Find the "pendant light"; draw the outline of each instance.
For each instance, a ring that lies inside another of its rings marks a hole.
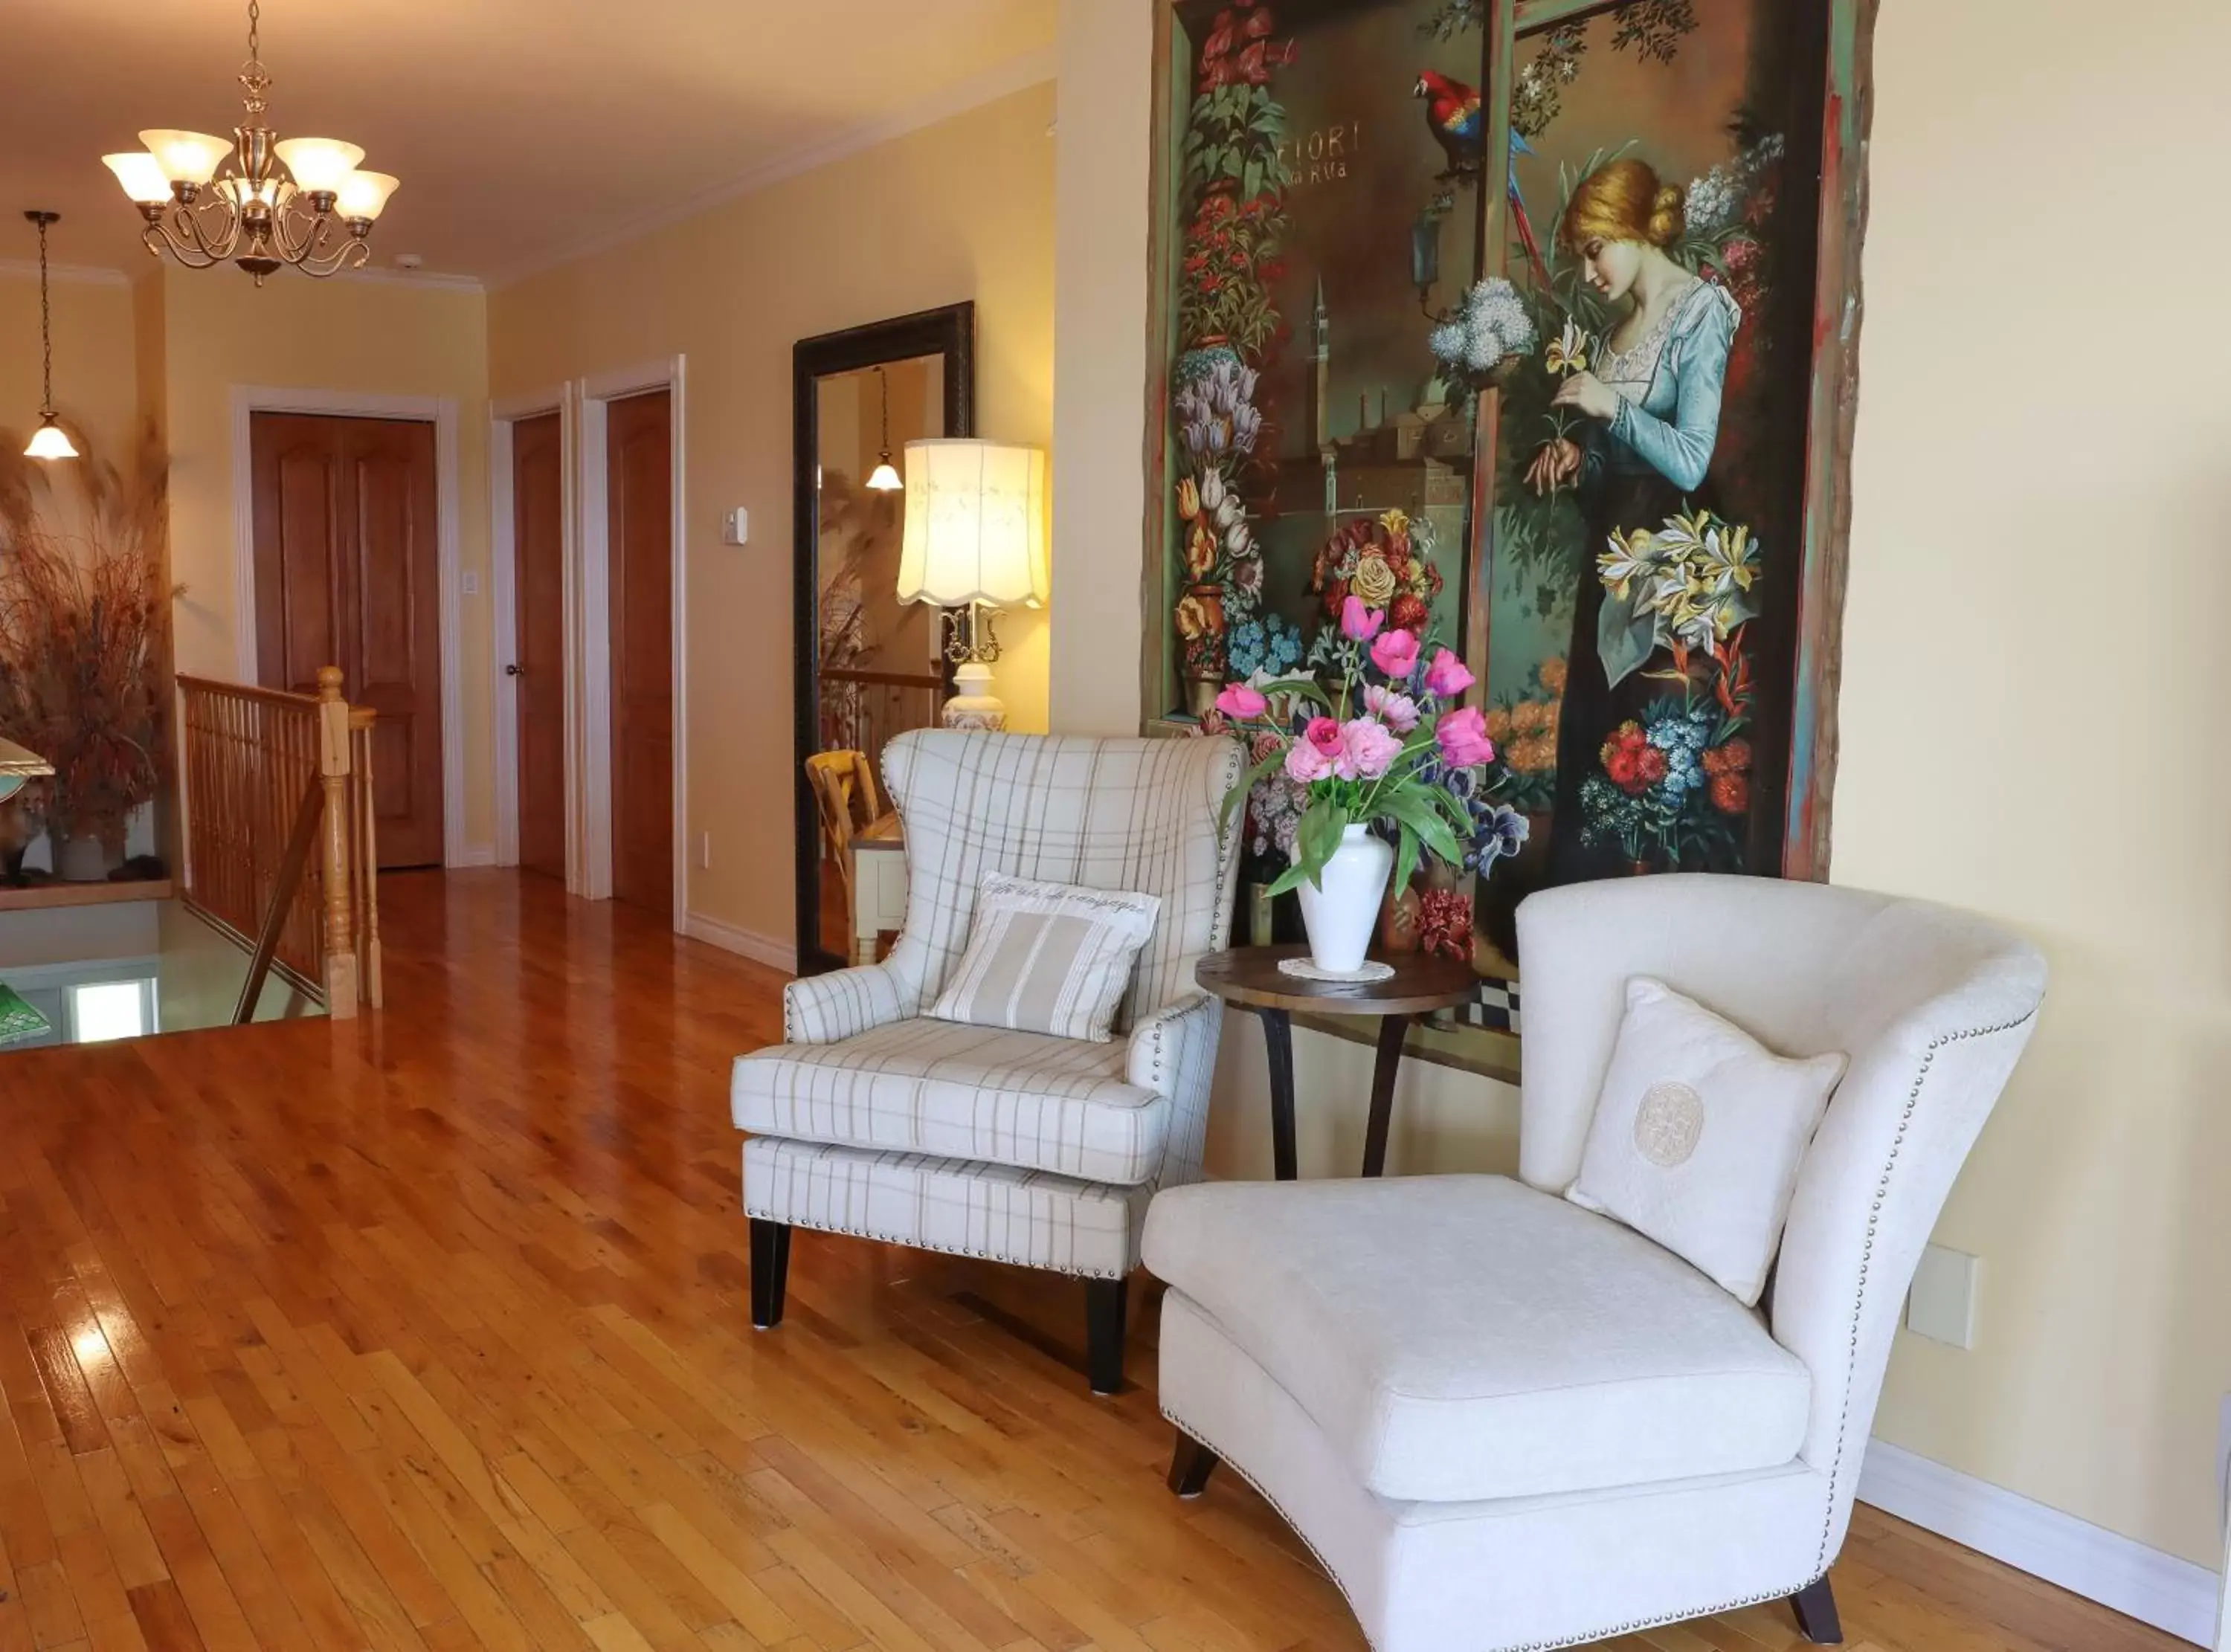
[[[879,462],[865,483],[867,489],[882,492],[901,491],[904,484],[893,462],[889,437],[889,405],[888,382],[884,368],[878,365],[874,370],[878,379],[881,394],[881,441]]]
[[[38,228],[43,393],[40,423],[25,450],[26,456],[48,461],[76,458],[79,454],[57,421],[52,390],[52,356],[47,240],[48,227],[58,220],[59,215],[51,211],[30,210],[23,215]]]

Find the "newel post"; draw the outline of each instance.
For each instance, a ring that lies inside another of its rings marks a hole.
[[[347,791],[351,752],[349,708],[341,694],[343,674],[338,667],[327,666],[318,671],[320,771],[324,794],[324,972],[328,1015],[334,1018],[353,1017],[358,1010],[358,970],[352,912],[351,813]]]

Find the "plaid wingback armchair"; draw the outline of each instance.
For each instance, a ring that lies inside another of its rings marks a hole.
[[[733,1072],[733,1120],[746,1133],[742,1184],[751,1230],[753,1324],[765,1330],[780,1321],[792,1228],[836,1231],[1079,1275],[1086,1281],[1090,1379],[1096,1393],[1121,1387],[1127,1276],[1137,1266],[1147,1204],[1159,1189],[1199,1181],[1221,1010],[1193,984],[1196,959],[1226,945],[1232,907],[1237,828],[1219,830],[1220,803],[1242,771],[1241,752],[1230,740],[1069,738],[922,731],[898,736],[883,753],[886,789],[902,820],[909,885],[905,928],[887,961],[791,982],[785,993],[786,1043],[739,1057]],[[967,943],[980,881],[991,872],[1161,897],[1155,930],[1140,957],[1114,1042],[1094,1043],[924,1018]]]

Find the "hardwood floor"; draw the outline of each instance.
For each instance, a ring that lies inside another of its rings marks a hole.
[[[1229,1473],[1189,1505],[1163,1489],[1170,1437],[1151,1397],[1153,1312],[1135,1313],[1129,1392],[1099,1402],[1063,1361],[1082,1357],[1076,1289],[1064,1281],[799,1231],[784,1326],[758,1336],[747,1325],[738,1158],[723,1088],[730,1055],[779,1036],[779,978],[617,905],[571,902],[552,880],[486,872],[383,880],[389,1009],[382,1015],[0,1055],[0,1649],[31,1648],[783,1649],[1349,1650],[1364,1644],[1338,1596],[1277,1518]],[[1835,1580],[1850,1647],[1885,1652],[2166,1652],[2178,1642],[1862,1507]],[[1629,1652],[1778,1652],[1798,1642],[1787,1610],[1762,1608],[1605,1644]]]

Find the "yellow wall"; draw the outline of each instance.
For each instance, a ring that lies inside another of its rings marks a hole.
[[[489,298],[490,386],[497,398],[539,392],[566,380],[677,353],[687,356],[688,842],[713,835],[711,866],[689,872],[692,913],[786,947],[792,938],[791,351],[797,339],[963,300],[978,304],[977,427],[985,436],[1044,445],[1051,422],[1053,92],[1042,84],[501,290]],[[999,686],[1018,729],[1046,726],[1047,626],[1038,615],[1003,614]],[[719,519],[739,504],[751,511],[751,545],[723,546]]]
[[[1937,1236],[1983,1259],[1977,1348],[1963,1353],[1901,1334],[1877,1434],[1956,1468],[2212,1568],[2221,1556],[2214,1475],[2218,1397],[2231,1387],[2231,783],[2220,757],[2221,616],[2231,604],[2226,536],[2231,334],[2163,292],[2201,284],[2231,255],[2231,224],[2199,185],[2231,12],[2192,0],[2149,8],[2144,29],[2105,29],[2086,0],[1976,0],[1958,7],[1885,6],[1879,36],[1859,421],[1833,860],[1839,881],[1950,901],[2005,920],[2047,949],[2054,987],[2035,1042],[1956,1191]],[[1089,186],[1148,133],[1147,0],[1064,0],[1057,447],[1064,499],[1095,501],[1057,538],[1054,707],[1061,726],[1122,728],[1135,719],[1136,635],[1097,616],[1139,598],[1139,371],[1146,248],[1142,174],[1109,197]],[[1510,1165],[1516,1133],[1511,1094],[1483,1080],[1413,1068],[1403,1085],[1394,1162],[1404,1170]],[[1348,1173],[1359,1153],[1367,1054],[1316,1039],[1301,1059],[1304,1174]],[[1227,1042],[1212,1161],[1225,1174],[1267,1169],[1259,1038],[1244,1030]]]
[[[56,405],[65,428],[91,444],[87,449],[129,472],[137,444],[133,315],[131,293],[124,281],[74,278],[51,281]],[[42,394],[39,290],[36,273],[25,277],[12,269],[0,273],[0,433],[10,436],[17,453],[37,424]]]
[[[162,338],[160,395],[170,437],[171,573],[186,589],[173,608],[178,670],[230,679],[237,675],[232,430],[231,390],[235,384],[455,399],[458,408],[460,571],[473,576],[480,594],[460,600],[465,793],[464,842],[469,858],[493,850],[494,816],[489,717],[487,300],[478,291],[347,279],[316,281],[281,271],[260,289],[238,272],[158,270],[139,278],[159,288],[159,318],[146,313],[158,300],[142,292],[140,332]]]

